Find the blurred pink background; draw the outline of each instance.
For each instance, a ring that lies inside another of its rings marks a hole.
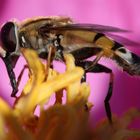
[[[44,16],[57,15],[68,16],[72,18],[75,22],[88,23],[93,23],[114,26],[121,28],[128,29],[134,32],[128,34],[122,35],[140,43],[140,19],[139,15],[140,11],[140,0],[0,0],[0,24],[2,24],[10,19],[16,18],[20,21],[27,18],[35,16]],[[115,75],[113,94],[112,98],[110,102],[112,107],[112,112],[120,115],[121,114],[131,107],[136,107],[140,109],[140,78],[136,77],[132,77],[127,74],[120,71],[117,67],[115,63],[111,61],[106,59],[102,59],[101,62],[102,63],[111,68],[112,68]],[[90,100],[95,104],[92,110],[91,119],[93,123],[100,119],[101,117],[105,116],[104,101],[108,88],[109,79],[109,75],[105,74],[88,74],[88,81],[91,86],[91,93]],[[0,94],[3,98],[8,100],[11,105],[13,101],[10,96],[11,92],[11,88],[9,83],[9,79],[4,65],[0,59]],[[16,66],[15,71],[17,77],[25,62],[23,58],[20,58]],[[126,46],[132,51],[140,55],[140,47]],[[21,90],[24,84],[20,85],[20,92]],[[26,78],[21,82],[25,84]],[[25,75],[27,78],[27,73]]]

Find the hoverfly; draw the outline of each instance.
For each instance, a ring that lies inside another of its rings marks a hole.
[[[91,24],[77,24],[73,23],[69,17],[61,17],[42,17],[30,19],[19,23],[12,21],[7,22],[2,26],[1,31],[1,35],[0,39],[2,48],[0,50],[0,55],[4,62],[5,63],[10,80],[13,90],[11,96],[15,97],[18,90],[13,69],[20,55],[20,48],[30,48],[35,50],[41,58],[48,59],[49,66],[51,66],[51,62],[55,59],[55,60],[64,61],[63,55],[66,53],[70,53],[74,56],[76,65],[81,67],[85,69],[85,74],[82,80],[86,79],[86,72],[100,73],[104,72],[110,74],[110,82],[108,91],[107,95],[105,99],[105,107],[108,119],[111,123],[111,111],[109,101],[112,95],[113,79],[113,75],[112,70],[98,63],[101,57],[105,57],[113,59],[118,65],[122,67],[123,71],[125,71],[131,75],[140,75],[140,57],[126,49],[122,44],[117,42],[106,35],[106,33],[113,32],[124,32],[126,31],[115,27],[99,25]],[[87,61],[86,59],[92,56],[97,56],[93,61]]]

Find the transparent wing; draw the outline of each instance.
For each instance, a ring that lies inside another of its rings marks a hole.
[[[112,38],[116,41],[122,44],[133,47],[140,47],[140,43],[132,40],[119,35],[108,33],[106,33],[106,35]]]
[[[103,33],[108,32],[130,32],[130,31],[123,29],[121,29],[117,27],[108,26],[104,25],[92,24],[85,24],[79,23],[81,24],[70,24],[62,27],[54,27],[59,29],[60,28],[63,30],[63,29],[66,30],[66,29],[73,30],[84,30],[88,31],[101,32]]]
[[[85,24],[79,23],[81,24],[70,24],[62,26],[45,26],[41,27],[42,32],[46,33],[47,32],[53,30],[60,32],[75,31],[86,31],[93,32],[102,33],[110,37],[114,40],[124,45],[129,45],[133,47],[134,46],[140,46],[140,43],[138,43],[129,39],[126,38],[119,35],[113,34],[114,33],[128,33],[132,32],[124,29],[121,29],[117,27],[108,26],[104,25],[92,24]]]
[[[121,29],[117,27],[108,26],[104,25],[92,24],[79,23],[77,24],[69,24],[62,26],[63,25],[57,26],[49,26],[49,29],[58,30],[82,30],[89,31],[100,32],[104,33],[109,32],[130,32],[130,31],[123,29]],[[47,30],[48,24],[47,26],[43,26],[42,28]]]

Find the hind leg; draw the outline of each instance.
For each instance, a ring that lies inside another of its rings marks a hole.
[[[93,73],[106,73],[110,74],[110,78],[109,87],[105,100],[104,99],[106,113],[108,118],[109,122],[112,123],[112,116],[110,104],[109,102],[112,96],[113,84],[113,78],[114,80],[113,76],[114,77],[111,69],[108,68],[100,64],[97,64],[92,67],[90,66],[94,63],[91,61],[84,61],[76,63],[77,66],[81,66],[82,68],[86,69],[85,71],[85,76],[84,74],[83,81],[87,80],[86,79],[86,73],[90,72]],[[90,67],[90,69],[88,69],[86,68]]]

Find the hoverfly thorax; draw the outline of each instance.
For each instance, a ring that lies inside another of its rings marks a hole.
[[[19,44],[18,33],[18,29],[16,23],[12,22],[8,22],[6,23],[5,23],[1,29],[1,44],[4,50],[8,53],[13,53],[15,51]]]

